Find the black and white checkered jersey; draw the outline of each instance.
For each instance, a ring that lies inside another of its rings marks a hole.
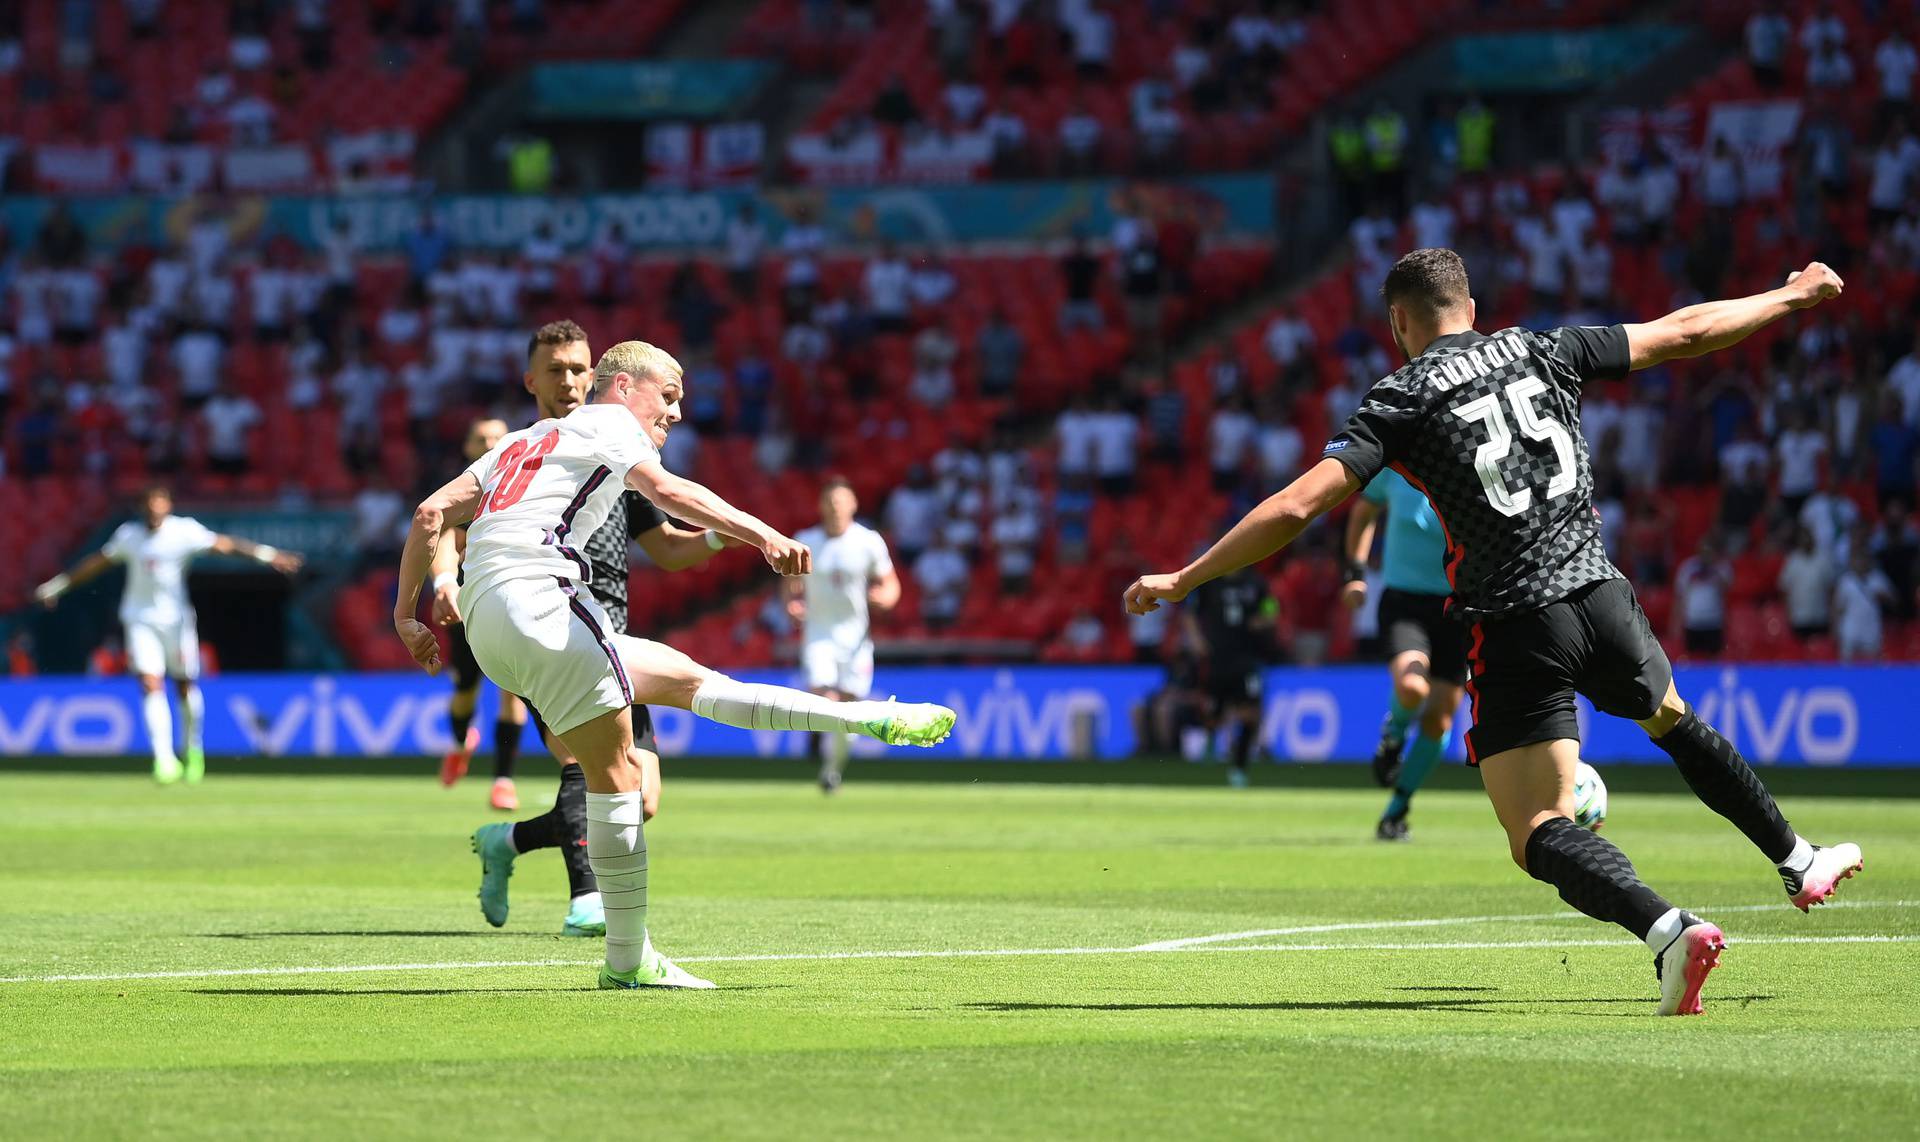
[[[602,526],[593,533],[582,549],[591,569],[591,577],[587,585],[594,598],[606,610],[618,632],[627,633],[628,605],[629,541],[665,522],[665,518],[651,502],[638,492],[629,490],[623,493]]]
[[[1594,510],[1588,450],[1578,422],[1581,387],[1588,380],[1625,376],[1631,355],[1624,329],[1615,327],[1565,327],[1543,332],[1511,327],[1487,336],[1471,331],[1438,338],[1423,354],[1372,387],[1359,409],[1327,444],[1323,456],[1341,460],[1363,484],[1385,467],[1393,467],[1427,495],[1446,532],[1452,612],[1469,621],[1546,606],[1587,583],[1623,577],[1605,555]]]

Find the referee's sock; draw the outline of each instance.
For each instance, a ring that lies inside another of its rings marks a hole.
[[[600,890],[605,911],[607,968],[615,972],[631,972],[641,965],[647,940],[646,922],[648,862],[642,823],[642,793],[636,792],[604,794],[586,793],[587,850]]]
[[[1795,855],[1797,838],[1764,785],[1731,743],[1690,708],[1668,733],[1652,741],[1673,758],[1677,769],[1701,802],[1733,823],[1777,866]]]
[[[1640,881],[1629,859],[1606,839],[1566,818],[1555,816],[1537,826],[1527,839],[1525,852],[1527,872],[1534,878],[1556,886],[1563,901],[1592,918],[1620,925],[1644,941],[1655,924],[1672,910],[1672,905]]]
[[[1403,741],[1413,720],[1422,707],[1419,703],[1408,705],[1404,704],[1396,693],[1382,727],[1382,737],[1393,741]]]
[[[494,776],[496,780],[501,778],[512,779],[515,773],[520,742],[525,723],[511,721],[503,718],[495,721],[495,761]]]
[[[1444,745],[1444,739],[1431,737],[1423,733],[1417,737],[1409,748],[1388,806],[1386,817],[1397,819],[1405,815],[1409,808],[1411,799],[1440,760]]]

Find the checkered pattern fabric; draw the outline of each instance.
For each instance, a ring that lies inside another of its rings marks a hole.
[[[1389,465],[1426,493],[1446,530],[1453,613],[1472,621],[1546,606],[1587,583],[1622,577],[1603,553],[1587,450],[1579,425],[1580,386],[1588,379],[1625,375],[1629,358],[1625,332],[1614,326],[1562,328],[1543,333],[1513,327],[1486,337],[1471,331],[1440,338],[1415,360],[1377,383],[1345,427],[1329,442],[1323,455],[1341,460],[1364,482]]]
[[[652,503],[639,493],[627,490],[619,499],[600,528],[589,538],[583,549],[592,571],[589,590],[608,615],[616,632],[627,633],[628,605],[628,540],[661,524],[665,520]]]

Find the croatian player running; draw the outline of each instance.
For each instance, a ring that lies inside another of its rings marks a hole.
[[[560,780],[553,807],[543,814],[513,824],[485,824],[473,833],[472,846],[481,863],[480,908],[489,924],[503,927],[510,912],[509,885],[518,855],[555,847],[561,852],[568,881],[570,903],[560,931],[567,936],[602,936],[605,932],[604,909],[586,854],[586,789],[581,769],[563,742],[547,732],[535,710],[535,726],[561,765]],[[637,542],[654,562],[669,572],[701,564],[725,545],[716,532],[675,528],[638,492],[625,492],[581,549],[594,573],[587,587],[619,633],[628,633],[628,542]],[[575,322],[562,320],[542,326],[530,336],[524,386],[535,402],[539,419],[559,419],[586,403],[592,385],[593,361],[586,332]],[[458,529],[443,538],[433,560],[433,618],[452,632],[459,622],[458,570],[464,532]],[[638,762],[642,770],[643,817],[650,821],[657,811],[661,789],[660,766],[651,718],[645,706],[635,706],[632,713]]]
[[[121,524],[101,549],[80,562],[71,572],[59,574],[36,588],[35,599],[50,609],[67,590],[94,578],[116,563],[126,564],[127,578],[119,610],[129,669],[138,679],[142,693],[142,715],[151,741],[154,780],[163,783],[202,781],[205,770],[203,735],[204,703],[197,681],[201,667],[195,614],[186,590],[186,569],[195,556],[208,552],[246,556],[288,575],[301,568],[300,556],[212,531],[192,518],[174,515],[171,491],[156,485],[143,494],[142,519]],[[171,713],[161,677],[172,678],[181,706],[185,761],[176,753]]]
[[[454,744],[443,757],[439,776],[442,784],[451,787],[465,777],[478,742],[478,730],[471,724],[484,676],[472,654],[456,612],[454,619],[441,621],[447,627],[454,687],[448,710],[451,736]],[[511,811],[519,807],[513,778],[520,740],[527,718],[524,702],[502,690],[495,725],[494,747],[495,751],[494,778],[488,798],[495,809]],[[462,448],[470,464],[496,445],[508,428],[503,420],[489,417],[474,421]],[[453,572],[446,586],[449,597],[455,588],[459,555],[464,548],[464,530],[455,528],[443,539],[442,548],[452,548]],[[438,552],[435,563],[436,607],[441,597],[440,589],[443,573]]]
[[[1345,541],[1348,574],[1344,597],[1350,608],[1361,606],[1368,590],[1364,571],[1382,512],[1386,517],[1379,622],[1388,650],[1393,697],[1373,763],[1375,781],[1394,790],[1375,832],[1379,841],[1405,840],[1409,835],[1407,817],[1411,800],[1443,754],[1466,679],[1466,628],[1444,613],[1450,588],[1446,575],[1446,537],[1427,497],[1395,471],[1383,471],[1367,484],[1349,517]],[[1407,730],[1417,715],[1419,732],[1401,760]]]
[[[869,696],[874,668],[874,648],[869,629],[869,610],[888,611],[898,603],[902,588],[883,537],[854,518],[859,503],[848,481],[835,476],[827,481],[820,496],[821,525],[803,530],[795,538],[813,553],[813,572],[803,579],[788,579],[788,614],[803,624],[802,666],[810,691],[836,701],[861,700]],[[849,750],[849,735],[829,732],[819,737],[822,765],[818,780],[823,793],[832,794],[840,787]]]
[[[600,528],[625,488],[638,491],[667,513],[754,545],[780,575],[802,575],[811,568],[808,549],[696,484],[664,471],[657,450],[679,417],[684,381],[679,363],[652,345],[629,341],[610,348],[594,369],[593,404],[504,437],[499,446],[417,506],[403,557],[393,623],[415,660],[431,674],[442,667],[437,637],[413,614],[442,530],[472,520],[459,602],[476,658],[490,679],[529,700],[582,766],[587,792],[587,851],[605,906],[607,960],[599,975],[600,988],[714,986],[681,970],[649,945],[646,924],[647,861],[643,827],[642,770],[635,755],[631,709],[635,703],[668,704],[729,725],[752,729],[859,731],[892,744],[932,745],[948,736],[955,713],[938,705],[832,701],[794,689],[743,683],[706,669],[670,647],[617,633],[602,608],[578,588],[594,574],[573,541]]]
[[[1128,610],[1143,614],[1211,579],[1272,554],[1390,465],[1427,493],[1448,534],[1451,609],[1471,625],[1469,764],[1478,766],[1516,863],[1579,911],[1633,932],[1654,952],[1662,1015],[1699,1013],[1701,987],[1726,945],[1720,928],[1676,907],[1639,881],[1631,862],[1610,841],[1571,820],[1579,746],[1574,694],[1584,693],[1600,711],[1634,719],[1668,755],[1699,800],[1734,823],[1777,867],[1792,905],[1806,911],[1863,866],[1857,845],[1813,846],[1796,834],[1738,750],[1679,698],[1667,657],[1652,633],[1630,586],[1604,555],[1592,501],[1587,448],[1579,428],[1578,405],[1582,383],[1726,348],[1791,312],[1839,295],[1843,282],[1817,261],[1765,294],[1688,306],[1651,323],[1478,334],[1465,266],[1453,250],[1421,248],[1397,261],[1382,286],[1396,342],[1409,364],[1377,383],[1310,472],[1260,505],[1195,562],[1176,573],[1144,576],[1126,592]]]

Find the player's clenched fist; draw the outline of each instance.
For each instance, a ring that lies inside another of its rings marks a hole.
[[[1143,615],[1156,611],[1162,602],[1177,603],[1187,597],[1188,591],[1179,587],[1177,575],[1173,574],[1143,575],[1127,588],[1124,597],[1126,611],[1133,615]]]
[[[437,674],[441,666],[440,646],[438,640],[430,628],[416,619],[408,617],[395,619],[395,630],[416,662],[429,674]]]
[[[811,552],[807,546],[777,532],[762,548],[765,558],[774,571],[783,576],[802,576],[811,572]]]
[[[1808,264],[1804,269],[1790,274],[1785,283],[1787,287],[1798,290],[1800,295],[1794,304],[1794,308],[1806,308],[1840,295],[1845,283],[1835,271],[1824,263],[1815,261]]]

